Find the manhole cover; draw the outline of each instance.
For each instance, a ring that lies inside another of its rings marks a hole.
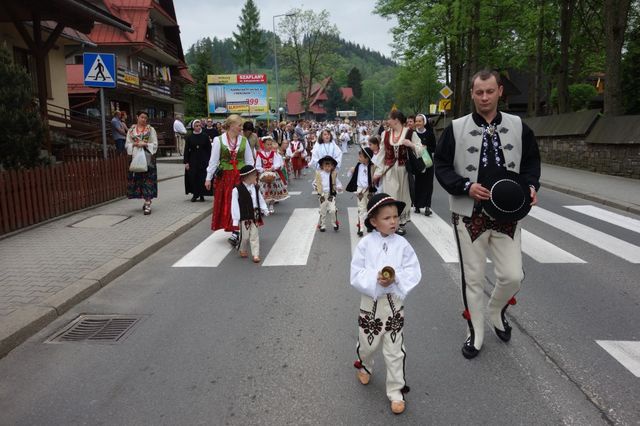
[[[130,218],[130,216],[118,215],[96,215],[70,225],[71,227],[82,228],[108,228],[113,226]]]
[[[84,341],[99,342],[117,342],[123,339],[142,318],[138,316],[108,315],[82,315],[76,319],[51,337],[47,342],[80,342]]]

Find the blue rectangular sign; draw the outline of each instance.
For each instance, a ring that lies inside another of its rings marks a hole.
[[[112,88],[116,88],[117,79],[116,62],[115,54],[105,53],[83,53],[84,85],[89,87]]]

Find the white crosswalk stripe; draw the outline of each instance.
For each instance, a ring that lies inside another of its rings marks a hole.
[[[591,205],[581,205],[577,206],[564,206],[567,208],[578,212],[612,224],[632,231],[640,234],[640,220],[635,219],[625,216]]]
[[[636,246],[605,233],[536,206],[531,209],[529,216],[539,220],[548,225],[556,228],[599,248],[635,264],[640,263],[640,247]]]
[[[455,240],[452,226],[447,223],[434,212],[428,217],[418,214],[411,215],[411,220],[418,230],[437,252],[445,263],[455,263],[459,262],[458,251]]]
[[[355,231],[358,220],[358,207],[350,207],[346,210],[348,210],[348,226],[344,228],[350,233],[351,253],[353,254],[354,250],[361,238],[357,235]]]
[[[318,220],[318,208],[295,208],[287,223],[261,266],[306,265],[316,231],[316,227]]]
[[[596,340],[596,343],[599,345],[626,368],[636,377],[640,378],[640,341],[608,341]]]
[[[583,260],[539,237],[526,230],[522,229],[521,234],[522,251],[540,263],[587,263]]]
[[[211,235],[178,261],[171,266],[176,267],[217,267],[232,249],[227,239],[231,234],[222,230],[218,230]]]

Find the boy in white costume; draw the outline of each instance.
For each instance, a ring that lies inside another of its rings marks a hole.
[[[238,245],[240,256],[244,258],[248,257],[247,245],[250,245],[254,263],[260,263],[259,250],[259,226],[263,225],[262,216],[268,216],[269,212],[268,207],[259,189],[257,182],[257,171],[252,165],[246,165],[239,170],[241,182],[232,191],[232,196],[231,213],[233,225],[239,227],[240,233],[240,237]]]
[[[418,259],[413,249],[406,239],[396,233],[399,226],[399,216],[406,205],[384,193],[380,193],[373,196],[367,205],[368,209],[365,225],[370,229],[376,228],[358,243],[351,262],[350,283],[362,294],[360,306],[359,327],[357,350],[358,358],[353,365],[357,368],[357,379],[364,385],[368,384],[372,373],[374,353],[382,342],[384,359],[386,366],[386,391],[394,414],[401,414],[405,408],[404,394],[410,391],[405,379],[404,370],[406,354],[404,344],[404,307],[403,302],[409,292],[421,281],[421,271]]]
[[[338,178],[336,170],[337,162],[333,157],[329,155],[320,159],[318,163],[320,170],[317,170],[313,184],[313,189],[317,192],[319,199],[319,222],[318,227],[321,233],[326,231],[326,218],[329,214],[335,231],[339,231],[339,222],[337,218],[337,214],[336,197],[338,192],[342,192],[342,184]]]

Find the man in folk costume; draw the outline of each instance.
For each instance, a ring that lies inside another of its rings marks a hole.
[[[346,191],[355,193],[358,201],[358,212],[357,235],[363,236],[364,223],[367,216],[367,203],[376,192],[377,190],[373,182],[374,167],[372,162],[373,152],[371,148],[365,147],[360,150],[358,163],[350,172],[351,177],[350,181],[346,187]]]
[[[509,342],[511,335],[511,328],[505,317],[506,308],[516,303],[514,295],[519,291],[524,275],[522,264],[520,220],[536,202],[540,173],[540,155],[533,131],[517,117],[498,111],[498,102],[503,90],[498,72],[480,71],[471,78],[471,96],[477,111],[455,120],[444,131],[437,145],[435,156],[435,175],[442,186],[450,195],[450,205],[455,236],[459,251],[462,282],[463,316],[467,322],[468,336],[462,347],[462,355],[468,359],[477,356],[483,344],[484,334],[484,291],[486,258],[488,253],[494,263],[496,279],[495,287],[488,302],[489,319],[497,336],[504,342]],[[507,211],[498,205],[493,192],[494,184],[483,186],[482,182],[509,180],[498,177],[512,175],[525,182],[521,207],[516,206],[523,214],[502,216],[500,210]]]
[[[263,225],[262,217],[269,214],[267,205],[259,189],[257,182],[257,171],[253,166],[247,165],[239,171],[240,177],[242,182],[233,188],[232,197],[232,215],[233,225],[239,227],[240,231],[240,241],[238,246],[240,256],[244,258],[248,257],[247,245],[250,245],[254,263],[260,263],[259,246],[259,226]]]
[[[333,226],[335,231],[339,231],[339,222],[337,217],[336,196],[338,192],[342,192],[342,185],[338,178],[336,169],[338,162],[331,156],[327,155],[318,162],[320,169],[316,171],[313,187],[318,194],[320,206],[319,211],[319,221],[318,228],[321,232],[325,232],[326,228],[326,220],[328,214],[333,221]]]
[[[233,225],[231,213],[232,190],[240,181],[239,170],[246,165],[254,165],[254,158],[247,139],[241,134],[243,121],[239,115],[231,114],[225,121],[226,132],[215,138],[213,142],[205,183],[206,190],[210,190],[212,186],[212,180],[215,175],[215,195],[213,203],[212,230],[223,229],[228,232],[233,232],[229,242],[235,246],[239,237],[238,227]]]
[[[374,175],[374,183],[381,182],[382,190],[397,200],[401,201],[410,207],[411,201],[409,178],[409,174],[406,168],[409,154],[407,150],[412,149],[416,157],[421,157],[424,149],[418,135],[411,129],[405,127],[406,119],[403,113],[398,110],[394,110],[389,113],[389,129],[382,133],[380,149],[375,162],[376,169]],[[403,210],[400,216],[400,225],[397,233],[402,236],[406,234],[405,226],[410,218],[410,208]]]

